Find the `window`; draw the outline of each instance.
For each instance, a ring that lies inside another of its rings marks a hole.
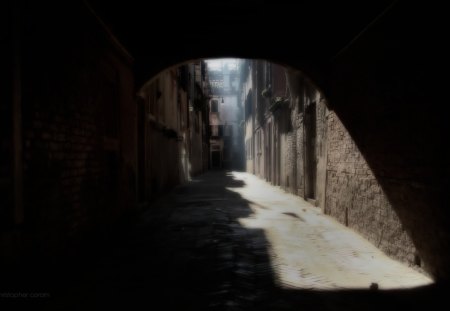
[[[218,112],[218,101],[216,100],[212,100],[211,103],[211,112]]]

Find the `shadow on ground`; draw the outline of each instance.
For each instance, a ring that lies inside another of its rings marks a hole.
[[[276,286],[276,277],[270,263],[269,244],[263,230],[242,227],[238,219],[252,217],[252,211],[247,200],[226,188],[243,187],[245,182],[235,179],[227,171],[213,171],[200,176],[191,183],[181,186],[159,200],[135,219],[129,221],[115,232],[107,241],[91,241],[83,250],[69,258],[38,260],[32,256],[20,266],[12,267],[4,280],[1,291],[5,293],[49,293],[40,298],[0,296],[0,303],[17,304],[24,303],[50,310],[81,310],[110,308],[174,310],[290,310],[303,308],[309,310],[380,310],[384,308],[421,309],[446,302],[447,287],[440,284],[405,290],[380,290],[372,289],[329,291],[282,289]]]

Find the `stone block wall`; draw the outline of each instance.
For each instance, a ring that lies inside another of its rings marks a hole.
[[[370,168],[347,131],[335,113],[331,111],[327,117],[327,144],[328,154],[326,184],[326,196],[325,213],[335,218],[340,222],[360,233],[389,256],[412,265],[417,263],[416,251],[411,239],[403,228],[399,219]]]

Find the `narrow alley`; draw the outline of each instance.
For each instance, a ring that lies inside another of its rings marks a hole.
[[[450,150],[447,143],[450,124],[439,106],[444,103],[439,78],[446,59],[443,8],[405,1],[385,0],[351,3],[320,1],[226,1],[144,2],[135,0],[31,1],[8,1],[0,14],[1,67],[0,80],[6,92],[0,92],[0,267],[0,310],[8,310],[4,305],[29,304],[33,310],[42,306],[45,310],[134,309],[179,310],[342,310],[425,309],[434,304],[448,305],[447,294],[450,288],[450,215],[448,191],[450,187]]]
[[[302,306],[312,310],[345,310],[376,309],[391,295],[395,295],[396,303],[403,306],[406,302],[399,293],[403,289],[431,284],[431,279],[387,257],[367,241],[349,229],[333,220],[302,199],[287,193],[248,173],[225,171],[209,171],[160,199],[154,207],[143,214],[136,225],[113,244],[98,251],[95,261],[86,266],[73,282],[65,280],[63,284],[71,284],[70,288],[60,288],[58,294],[49,302],[57,308],[88,309],[92,304],[100,306],[120,306],[133,309],[156,306],[161,310],[284,310]],[[413,306],[425,297],[408,293],[407,305]],[[358,292],[348,301],[348,294]],[[389,289],[396,289],[393,294]]]

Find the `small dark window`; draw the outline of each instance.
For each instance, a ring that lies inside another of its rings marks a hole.
[[[211,103],[211,112],[218,112],[218,101],[216,100],[212,100]]]

